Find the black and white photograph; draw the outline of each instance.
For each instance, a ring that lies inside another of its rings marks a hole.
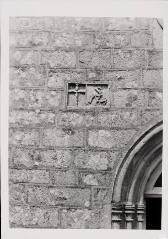
[[[163,56],[164,48],[163,41],[165,29],[164,17],[136,16],[105,16],[61,15],[30,15],[23,14],[8,17],[8,46],[9,50],[8,89],[8,144],[7,171],[9,227],[13,232],[18,229],[32,230],[37,229],[45,230],[62,229],[112,229],[125,229],[142,231],[155,230],[162,230],[163,197],[162,182],[163,138]]]

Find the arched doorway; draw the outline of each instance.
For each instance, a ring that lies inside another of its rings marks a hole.
[[[161,225],[161,193],[162,151],[162,125],[163,124],[159,123],[145,132],[141,136],[125,156],[118,170],[115,180],[112,198],[112,228],[141,229],[160,229]],[[159,215],[159,220],[153,220],[154,212],[156,212],[157,218]],[[152,209],[153,210],[153,217],[152,214]]]

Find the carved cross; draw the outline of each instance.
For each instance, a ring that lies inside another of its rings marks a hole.
[[[86,93],[86,90],[84,89],[80,89],[79,85],[77,82],[75,85],[74,83],[74,88],[73,89],[69,89],[68,92],[70,93],[74,93],[75,95],[76,100],[76,104],[78,107],[79,99],[79,94],[84,93]]]

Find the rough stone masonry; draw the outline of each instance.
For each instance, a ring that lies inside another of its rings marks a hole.
[[[10,227],[48,228],[111,228],[111,198],[115,176],[125,154],[137,139],[137,135],[146,128],[159,122],[162,118],[162,30],[158,24],[157,19],[143,18],[96,18],[52,17],[11,17],[10,22],[10,87],[9,130],[9,171]]]

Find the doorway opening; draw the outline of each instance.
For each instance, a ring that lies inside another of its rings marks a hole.
[[[147,189],[145,193],[146,215],[146,229],[149,230],[161,230],[161,220],[162,202],[162,192],[161,194],[162,186],[162,174],[160,174],[160,175],[157,179],[151,189],[151,182],[147,184]]]

